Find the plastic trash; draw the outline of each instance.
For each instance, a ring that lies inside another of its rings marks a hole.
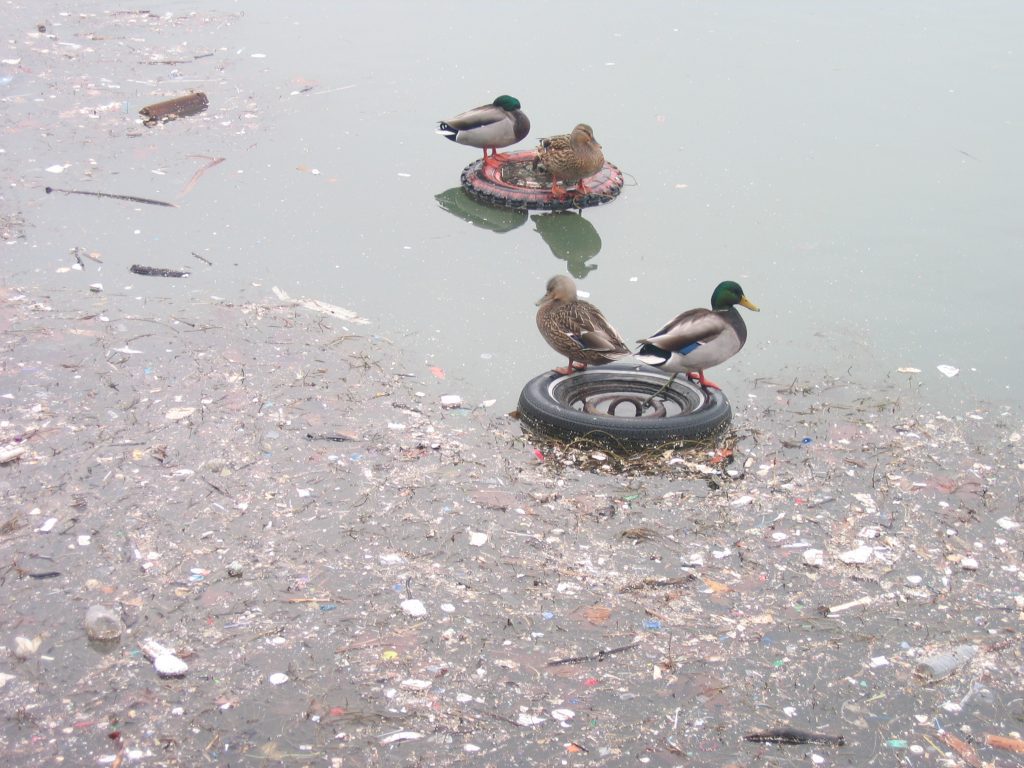
[[[977,654],[978,648],[973,645],[960,645],[947,652],[936,654],[921,658],[915,668],[915,675],[931,680],[940,680],[948,676],[971,660]]]
[[[96,604],[91,606],[87,611],[84,622],[84,628],[89,638],[96,641],[107,642],[120,639],[124,630],[124,626],[119,616],[106,606]]]

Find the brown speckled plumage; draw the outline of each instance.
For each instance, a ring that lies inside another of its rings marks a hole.
[[[589,364],[597,365],[609,363],[630,353],[626,344],[597,307],[578,298],[575,282],[567,275],[558,275],[548,280],[546,294],[537,302],[539,306],[536,316],[537,326],[544,338],[552,348],[568,358],[569,364],[563,369],[554,369],[557,373],[567,374],[575,370],[582,370]]]
[[[575,182],[578,191],[585,194],[587,190],[583,180],[596,173],[603,167],[605,162],[601,145],[596,142],[591,126],[581,123],[574,128],[571,134],[554,136],[541,140],[534,163],[535,167],[543,167],[552,178],[552,194],[557,197],[564,193],[558,187],[559,181],[563,184]]]

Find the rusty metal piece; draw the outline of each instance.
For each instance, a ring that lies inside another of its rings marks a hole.
[[[148,125],[154,125],[159,122],[164,122],[182,117],[192,116],[206,110],[208,106],[208,99],[205,93],[196,92],[144,107],[138,113],[145,118],[144,123]]]

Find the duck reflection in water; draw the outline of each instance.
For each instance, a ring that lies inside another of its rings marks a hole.
[[[598,266],[586,263],[600,252],[602,245],[601,238],[593,224],[582,216],[582,212],[578,213],[562,212],[550,212],[541,214],[534,214],[531,218],[536,229],[555,257],[567,262],[567,270],[574,278],[583,279]]]
[[[435,195],[435,199],[443,210],[480,228],[499,233],[508,232],[526,223],[528,216],[527,211],[501,208],[477,202],[466,193],[462,186],[457,186]]]

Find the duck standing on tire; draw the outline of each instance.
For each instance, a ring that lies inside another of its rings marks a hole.
[[[592,129],[589,125],[580,123],[574,128],[571,134],[554,136],[542,139],[537,150],[537,156],[533,162],[534,169],[542,168],[552,177],[551,192],[553,198],[560,199],[565,196],[565,190],[559,188],[558,184],[576,183],[577,194],[585,195],[589,193],[584,180],[598,172],[604,166],[605,161],[601,145],[596,142]]]
[[[617,331],[611,326],[597,307],[578,298],[575,282],[567,275],[556,275],[548,281],[545,295],[536,303],[539,307],[536,316],[537,326],[547,343],[555,350],[568,358],[568,365],[564,368],[554,368],[554,372],[564,375],[583,370],[589,365],[606,364],[629,354],[629,349]]]
[[[497,153],[497,148],[504,148],[520,141],[528,135],[530,128],[530,121],[522,111],[520,101],[513,96],[501,95],[490,104],[477,107],[462,113],[446,121],[441,121],[437,132],[454,142],[483,149],[485,165],[494,165],[503,157]],[[491,156],[488,155],[487,149],[491,149]]]
[[[711,309],[698,308],[683,312],[649,337],[637,341],[642,345],[635,355],[636,360],[674,373],[667,384],[647,401],[670,386],[680,372],[686,372],[688,377],[695,380],[704,388],[721,388],[704,377],[704,370],[720,364],[738,353],[746,341],[747,331],[744,321],[736,308],[737,304],[758,312],[758,307],[747,299],[741,286],[731,280],[719,284],[712,294]]]

